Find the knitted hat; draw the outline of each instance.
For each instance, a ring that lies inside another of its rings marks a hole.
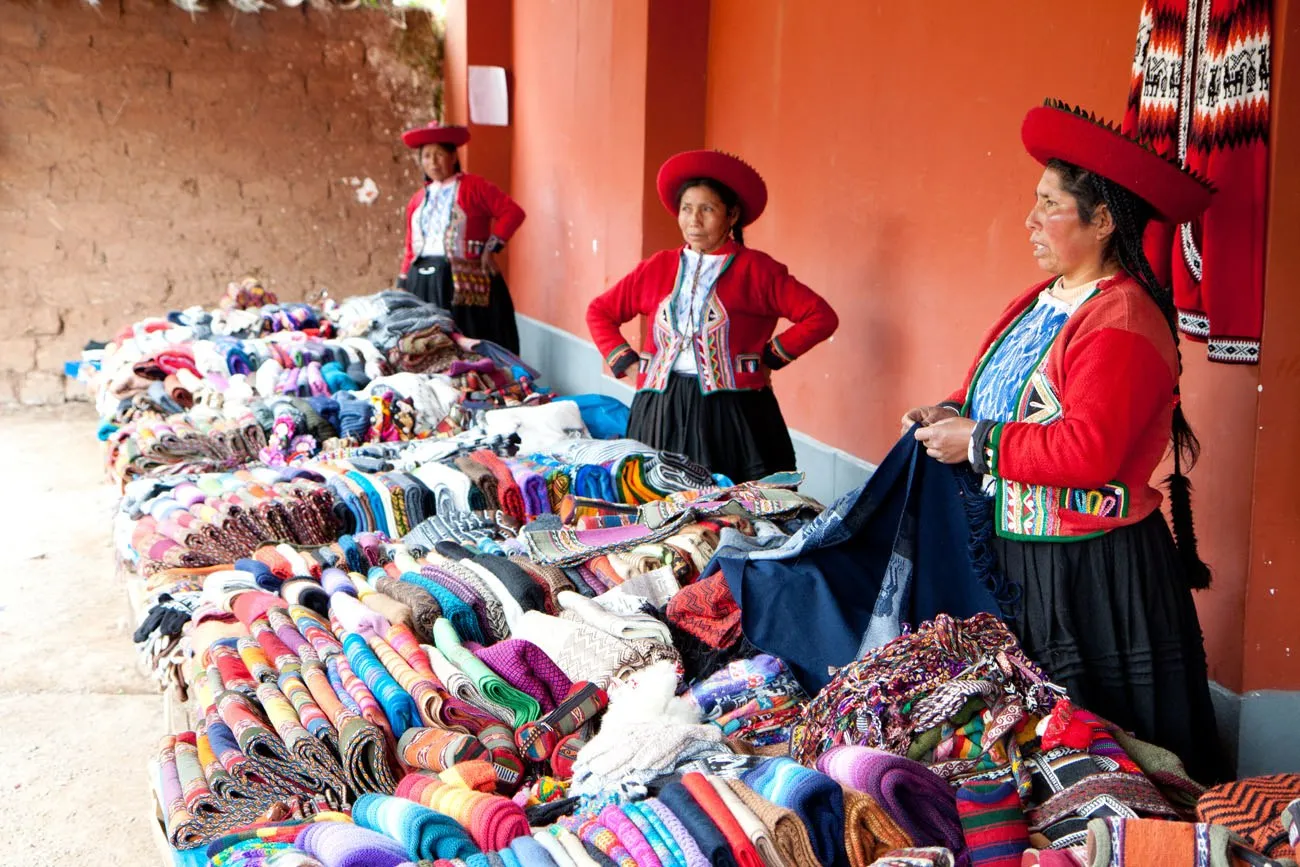
[[[1177,224],[1192,219],[1208,207],[1214,189],[1210,185],[1178,164],[1159,155],[1148,146],[1126,136],[1112,125],[1081,109],[1050,98],[1045,104],[1028,111],[1022,126],[1022,139],[1029,154],[1045,166],[1051,159],[1058,159],[1100,175],[1128,190],[1148,203],[1167,221]]]

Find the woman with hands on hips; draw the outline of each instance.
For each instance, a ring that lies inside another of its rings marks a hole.
[[[587,315],[589,330],[615,377],[635,380],[638,390],[631,408],[627,435],[662,451],[678,452],[737,483],[796,468],[792,440],[769,381],[772,374],[835,333],[839,320],[829,304],[772,257],[744,245],[743,228],[758,218],[766,206],[767,188],[755,169],[736,157],[716,151],[690,151],[669,158],[660,169],[656,185],[662,203],[677,219],[684,246],[654,254],[590,304]],[[621,325],[643,315],[651,320],[642,353],[633,349],[620,332]],[[783,318],[793,324],[778,335],[775,328]]]
[[[495,258],[525,219],[524,210],[511,198],[486,179],[462,171],[457,149],[470,141],[468,128],[433,123],[402,133],[403,143],[416,152],[426,185],[412,196],[406,209],[406,243],[397,285],[450,312],[463,336],[488,340],[518,354],[519,340],[512,299]]]

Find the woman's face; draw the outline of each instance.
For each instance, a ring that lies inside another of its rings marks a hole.
[[[1085,224],[1080,220],[1076,198],[1062,187],[1060,174],[1054,169],[1048,168],[1044,172],[1037,186],[1034,205],[1024,223],[1029,230],[1033,256],[1041,269],[1049,273],[1066,277],[1094,268],[1101,264],[1111,224],[1108,219],[1099,219],[1096,213],[1091,224]],[[1099,206],[1098,213],[1105,207]]]
[[[442,181],[452,176],[457,158],[455,150],[449,150],[437,144],[422,146],[420,153],[420,164],[426,175],[434,181]]]
[[[685,241],[695,252],[710,253],[720,247],[726,240],[739,215],[737,210],[730,212],[715,191],[703,186],[693,186],[684,191],[679,204],[678,222]]]

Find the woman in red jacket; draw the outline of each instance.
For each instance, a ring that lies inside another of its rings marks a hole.
[[[1195,778],[1209,782],[1221,773],[1203,643],[1191,591],[1208,585],[1208,571],[1197,555],[1184,470],[1194,462],[1200,448],[1179,407],[1179,358],[1175,310],[1169,290],[1158,283],[1143,252],[1142,235],[1150,218],[1187,221],[1206,207],[1212,191],[1197,179],[1077,109],[1053,101],[1028,113],[1021,133],[1029,153],[1046,166],[1026,222],[1034,257],[1051,277],[1014,300],[988,334],[964,385],[940,404],[912,409],[902,419],[933,458],[950,464],[968,461],[983,474],[994,498],[996,546],[1005,575],[1022,589],[1014,624],[1025,649],[1079,705],[1180,755]],[[1172,432],[1175,474],[1169,480],[1176,544],[1160,510],[1162,496],[1150,480],[1169,447]]]
[[[462,172],[456,150],[471,139],[467,127],[434,124],[406,131],[401,135],[405,144],[416,151],[427,182],[411,199],[406,209],[406,243],[397,286],[450,311],[463,335],[488,340],[518,354],[519,340],[511,296],[495,260],[497,255],[525,219],[524,211],[513,200],[485,178]]]
[[[715,151],[691,151],[671,157],[660,169],[656,186],[663,205],[677,217],[685,245],[653,255],[588,306],[588,328],[613,373],[622,379],[635,373],[638,392],[631,408],[628,435],[658,449],[681,453],[738,483],[777,472],[796,469],[793,444],[770,383],[770,375],[830,336],[839,324],[835,313],[822,298],[791,276],[786,267],[765,254],[744,246],[742,229],[760,216],[768,199],[765,184],[755,170],[738,158]],[[635,352],[620,332],[621,326],[639,316],[650,318],[642,353]],[[792,328],[773,336],[780,319],[792,321]]]

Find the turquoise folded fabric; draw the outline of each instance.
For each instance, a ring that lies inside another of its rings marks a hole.
[[[413,697],[401,687],[370,649],[362,637],[354,633],[345,633],[342,645],[350,667],[372,692],[389,721],[395,737],[400,738],[407,729],[424,725]]]
[[[404,846],[412,860],[467,859],[482,854],[467,832],[453,819],[426,807],[399,797],[376,794],[363,794],[356,801],[352,809],[352,819],[358,826],[384,834]]]
[[[423,589],[436,599],[443,612],[443,616],[450,620],[458,635],[467,641],[484,644],[485,640],[478,618],[472,607],[442,585],[415,572],[404,572],[400,579]]]

